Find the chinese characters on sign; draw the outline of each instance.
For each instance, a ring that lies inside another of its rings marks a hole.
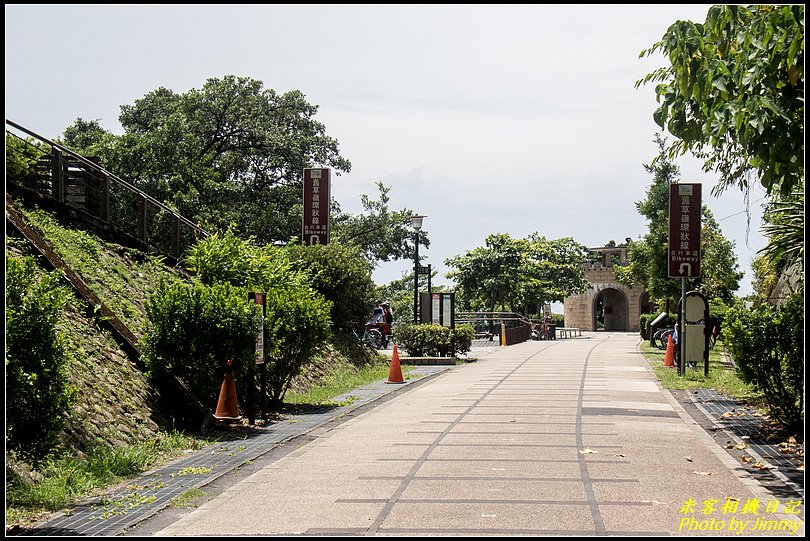
[[[736,498],[726,497],[725,502],[715,499],[702,500],[702,505],[694,499],[689,499],[684,502],[679,512],[683,515],[698,515],[697,518],[693,516],[686,516],[679,521],[678,532],[707,531],[731,532],[736,534],[755,535],[764,531],[787,532],[794,535],[803,523],[799,517],[803,503],[802,500],[790,500],[783,503],[781,512],[784,516],[776,516],[780,509],[780,502],[776,500],[761,502],[754,497],[742,502]],[[796,515],[796,520],[787,517],[787,515]],[[715,513],[721,516],[708,518]]]
[[[305,245],[328,244],[329,240],[329,215],[330,193],[330,168],[305,168],[304,173],[304,183],[302,239]]]
[[[700,276],[700,263],[701,259],[700,246],[701,220],[701,184],[671,184],[670,188],[669,215],[668,270],[668,276],[676,278],[692,278]]]

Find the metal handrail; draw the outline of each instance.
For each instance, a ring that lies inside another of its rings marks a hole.
[[[500,321],[520,321],[530,325],[542,323],[543,320],[528,317],[512,312],[457,312],[455,320],[464,322],[485,320]]]
[[[6,124],[7,124],[41,141],[81,162],[91,168],[99,171],[108,176],[109,178],[135,194],[143,198],[151,204],[169,213],[178,220],[204,236],[208,236],[207,232],[195,223],[164,204],[98,164],[91,161],[63,146],[48,139],[6,118]]]

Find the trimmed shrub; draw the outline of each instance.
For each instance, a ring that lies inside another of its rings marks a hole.
[[[650,334],[650,325],[655,318],[656,318],[658,314],[641,314],[639,318],[639,324],[640,334],[643,340],[649,340]]]
[[[9,257],[7,251],[6,286],[6,440],[8,450],[12,451],[21,459],[38,468],[57,447],[59,434],[65,425],[67,412],[75,398],[76,391],[67,384],[66,367],[70,359],[66,350],[63,335],[57,327],[60,314],[71,298],[71,292],[60,284],[59,272],[46,273],[41,271],[32,257]]]
[[[332,328],[336,333],[349,334],[354,329],[362,328],[363,324],[368,321],[374,301],[375,285],[371,277],[372,267],[358,247],[331,243],[327,245],[306,246],[298,244],[287,245],[286,251],[294,268],[304,272],[310,276],[312,287],[332,303],[331,316]]]
[[[264,322],[264,344],[267,361],[268,392],[274,408],[280,407],[292,379],[321,351],[330,335],[332,302],[326,299],[310,284],[315,283],[330,284],[339,295],[345,295],[346,284],[339,281],[338,276],[352,274],[341,268],[355,263],[345,254],[333,261],[334,254],[342,255],[338,249],[306,251],[309,247],[300,247],[300,252],[267,246],[260,247],[229,232],[208,237],[189,250],[185,260],[190,270],[196,273],[199,279],[212,287],[231,286],[246,303],[249,291],[260,291],[266,293],[266,314]],[[257,322],[245,329],[251,333],[250,348],[252,362]],[[290,252],[299,255],[295,265],[290,259]]]
[[[749,310],[740,305],[731,306],[726,313],[722,337],[737,365],[742,379],[762,392],[770,415],[791,431],[803,431],[804,359],[804,304],[801,291],[789,296],[778,309],[766,303]]]
[[[248,364],[254,362],[256,336],[260,313],[256,305],[248,300],[246,291],[226,283],[207,285],[197,282],[192,284],[176,283],[168,286],[162,281],[156,290],[146,301],[147,322],[143,341],[146,350],[145,361],[155,377],[163,377],[171,373],[184,381],[203,404],[215,406],[228,360],[232,360],[234,373],[237,378],[247,373]]]
[[[449,356],[456,357],[469,351],[475,333],[473,327],[468,324],[457,325],[455,329],[433,324],[406,324],[398,327],[394,335],[395,339],[407,352],[412,357],[434,356],[444,357]]]
[[[268,358],[268,387],[272,408],[279,409],[294,377],[301,373],[302,368],[323,350],[330,335],[331,320],[329,316],[332,304],[309,287],[298,287],[270,289],[267,296],[267,316],[265,322],[266,336],[266,348],[269,341],[273,346]]]

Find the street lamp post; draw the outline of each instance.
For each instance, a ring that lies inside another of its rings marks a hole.
[[[419,321],[419,290],[418,286],[419,274],[419,233],[421,229],[424,216],[416,215],[411,217],[411,223],[415,231],[415,241],[414,264],[414,322],[416,325]]]

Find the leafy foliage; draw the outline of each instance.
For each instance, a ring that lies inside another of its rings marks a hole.
[[[105,166],[146,192],[211,230],[221,230],[234,223],[239,235],[255,237],[261,244],[287,240],[300,234],[303,168],[318,165],[334,168],[337,172],[348,172],[351,163],[339,155],[337,141],[326,135],[324,126],[314,119],[318,108],[308,103],[300,91],[279,94],[271,89],[263,89],[262,81],[229,75],[221,79],[211,78],[200,88],[179,94],[162,87],[121,108],[120,122],[125,134],[118,136],[107,132],[95,121],[76,120],[64,133],[64,143],[79,153],[101,157]]]
[[[769,194],[789,195],[804,180],[804,5],[719,5],[710,7],[703,25],[686,20],[673,23],[660,41],[640,54],[646,56],[661,51],[672,65],[653,71],[635,85],[658,82],[655,91],[661,105],[654,113],[655,122],[678,138],[671,148],[675,154],[690,151],[704,159],[704,171],[717,170],[721,175],[718,191],[735,185],[747,191],[750,173],[754,171]]]
[[[390,189],[379,180],[376,184],[379,192],[378,199],[373,199],[366,194],[360,195],[364,212],[354,215],[338,212],[332,223],[332,236],[335,241],[344,244],[356,245],[364,252],[369,261],[375,262],[413,258],[414,254],[413,232],[410,219],[415,213],[407,207],[395,212],[389,209]],[[420,231],[419,240],[421,246],[429,246],[430,242],[425,232]]]
[[[304,366],[321,352],[330,333],[331,324],[329,315],[332,304],[315,291],[308,287],[289,287],[287,288],[268,288],[267,303],[267,314],[265,322],[266,340],[274,340],[277,345],[274,349],[275,353],[269,357],[268,384],[272,405],[277,408],[280,406],[293,378],[299,374]]]
[[[769,238],[768,243],[760,252],[779,269],[784,269],[797,262],[804,262],[804,189],[794,192],[788,197],[776,200],[771,202],[765,214],[763,232]]]
[[[376,287],[376,298],[380,300],[389,302],[392,311],[394,316],[394,321],[398,323],[409,322],[413,322],[414,318],[414,275],[412,271],[408,273],[403,273],[401,278],[397,279],[385,284]],[[427,291],[428,287],[427,281],[427,274],[420,274],[418,289],[420,292]],[[443,292],[447,290],[447,286],[431,284],[431,292]],[[438,271],[431,271],[431,280],[438,275]]]
[[[332,242],[326,245],[305,246],[298,244],[289,244],[285,250],[294,268],[308,275],[313,288],[332,304],[331,314],[332,330],[347,333],[362,326],[368,319],[373,307],[375,286],[371,276],[371,265],[363,255],[359,247]]]
[[[702,211],[701,244],[701,275],[698,283],[701,290],[708,299],[719,299],[727,303],[733,302],[734,292],[738,290],[743,274],[739,269],[736,257],[734,253],[734,243],[725,237],[708,207],[704,205]]]
[[[722,336],[738,366],[743,380],[752,384],[764,394],[770,415],[792,430],[803,430],[804,365],[804,302],[802,293],[796,291],[778,309],[765,302],[750,310],[740,304],[730,307],[726,313]]]
[[[449,356],[456,357],[469,351],[475,334],[473,327],[468,324],[457,325],[454,329],[433,324],[406,324],[398,327],[395,332],[395,339],[412,357],[431,356],[439,356],[444,357]]]
[[[268,362],[268,384],[271,398],[275,407],[280,405],[292,379],[320,352],[330,334],[333,303],[313,288],[311,284],[326,283],[344,275],[369,279],[370,271],[362,258],[358,261],[338,246],[315,247],[310,253],[304,246],[285,249],[268,246],[258,246],[251,240],[242,240],[230,230],[224,233],[214,234],[201,241],[186,254],[186,263],[197,275],[198,280],[209,287],[230,286],[246,303],[249,291],[265,292],[264,344]],[[357,291],[344,291],[339,289],[332,292],[354,301],[351,295]],[[253,322],[245,329],[255,340],[257,324]],[[333,260],[332,256],[341,256],[340,260]],[[255,342],[251,343],[251,359]],[[296,261],[291,261],[290,255],[295,255]],[[355,265],[347,269],[340,265]]]
[[[188,249],[184,258],[184,262],[188,270],[194,273],[199,280],[208,285],[221,282],[250,289],[264,291],[270,285],[279,287],[298,286],[306,283],[308,277],[295,272],[287,256],[281,249],[270,246],[257,246],[253,239],[245,239],[238,237],[231,228],[224,232],[215,232]]]
[[[42,153],[50,153],[50,147],[39,142],[30,137],[24,139],[15,136],[6,131],[6,175],[7,179],[20,184],[33,184],[36,180],[36,165],[38,160]]]
[[[169,285],[163,281],[148,299],[146,305],[147,321],[144,339],[147,365],[156,377],[175,375],[182,379],[203,404],[214,406],[228,361],[232,360],[235,377],[245,376],[249,363],[254,362],[256,331],[260,314],[255,304],[249,302],[245,290],[226,283],[205,284],[198,281],[191,284],[177,282]]]
[[[655,140],[660,154],[644,167],[654,177],[647,191],[646,198],[636,203],[636,209],[648,220],[648,231],[641,240],[630,243],[629,264],[625,269],[617,268],[617,280],[626,285],[641,283],[653,298],[664,303],[668,300],[671,302],[680,297],[681,281],[669,278],[667,252],[669,229],[669,189],[671,184],[679,181],[680,170],[669,158],[666,151],[666,141],[656,133]],[[701,250],[702,263],[700,277],[690,282],[690,287],[701,290],[707,298],[720,298],[727,302],[733,300],[733,292],[738,289],[743,273],[738,270],[733,243],[724,237],[710,210],[704,205],[702,209]]]
[[[650,327],[652,322],[659,314],[641,314],[639,317],[639,325],[641,338],[644,340],[649,340],[650,336]]]
[[[68,289],[59,285],[60,273],[42,273],[32,257],[9,257],[7,252],[6,287],[6,447],[20,458],[34,465],[40,465],[57,447],[59,434],[66,422],[66,413],[75,399],[75,390],[67,384],[66,367],[70,359],[65,347],[64,336],[58,329],[58,322],[61,312],[72,297]]]
[[[462,302],[474,309],[485,308],[494,311],[498,306],[511,310],[527,313],[531,310],[539,312],[545,303],[564,300],[566,296],[586,290],[589,285],[581,267],[587,256],[587,249],[569,238],[549,240],[535,233],[524,239],[514,239],[507,234],[494,234],[487,237],[485,246],[476,248],[466,253],[447,260],[446,264],[454,269],[447,276],[455,281]]]

